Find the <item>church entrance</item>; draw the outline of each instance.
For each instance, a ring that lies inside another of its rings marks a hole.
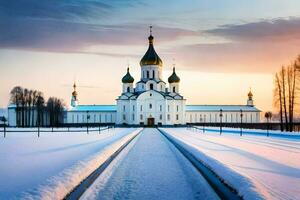
[[[151,127],[155,125],[155,119],[151,117],[152,118],[148,118],[147,123],[148,121],[147,126],[151,126]]]

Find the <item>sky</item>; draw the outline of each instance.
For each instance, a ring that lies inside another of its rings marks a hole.
[[[163,0],[60,0],[0,0],[0,108],[9,104],[9,92],[15,86],[19,85],[24,87],[43,91],[46,97],[54,96],[64,99],[65,103],[69,104],[73,81],[77,81],[80,104],[116,104],[115,100],[121,92],[121,78],[125,75],[128,64],[136,82],[140,79],[140,70],[139,61],[147,50],[149,30],[149,25],[153,25],[154,44],[157,52],[163,61],[164,77],[166,81],[171,72],[172,66],[176,66],[177,75],[181,78],[180,92],[187,100],[187,104],[246,104],[248,90],[251,86],[256,106],[264,111],[272,110],[273,76],[278,69],[294,60],[300,52],[300,0]]]

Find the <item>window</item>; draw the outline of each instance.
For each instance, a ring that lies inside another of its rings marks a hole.
[[[168,104],[168,112],[170,112],[170,106]]]
[[[178,105],[176,107],[178,113],[179,109],[179,106]]]
[[[132,115],[132,119],[134,122],[135,118],[135,115],[133,113]]]
[[[140,116],[140,120],[143,120],[143,115],[141,114]]]
[[[123,114],[123,120],[126,120],[126,116],[127,115]]]
[[[133,104],[133,111],[135,111],[135,106]]]
[[[174,86],[173,89],[174,94],[176,91]]]
[[[140,109],[140,111],[143,111],[142,106],[141,104]]]
[[[149,71],[147,71],[147,78],[149,78]]]
[[[149,105],[149,109],[152,109],[152,104],[150,103]]]
[[[124,113],[126,108],[124,104],[123,106],[123,112],[124,110]]]
[[[162,114],[160,114],[160,120],[162,120]]]
[[[160,111],[162,111],[162,105],[160,105]]]
[[[176,120],[179,120],[179,116],[180,115],[176,114]]]
[[[150,86],[150,90],[153,90],[153,84],[151,82]]]
[[[155,77],[155,71],[153,69],[153,80]]]
[[[168,121],[170,121],[170,114],[168,114],[167,117]]]
[[[127,87],[127,93],[131,92],[130,91],[130,87]]]

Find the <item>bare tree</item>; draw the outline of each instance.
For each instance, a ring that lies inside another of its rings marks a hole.
[[[15,104],[16,108],[15,113],[16,111],[16,125],[19,126],[20,126],[21,122],[21,98],[23,97],[21,97],[23,93],[23,88],[19,86],[17,86],[13,88],[10,93],[10,103]]]
[[[285,122],[285,130],[289,131],[293,131],[294,124],[295,108],[298,106],[297,101],[299,97],[298,95],[300,90],[300,76],[299,78],[300,70],[300,55],[295,61],[295,62],[288,66],[282,66],[280,72],[275,74],[275,79],[274,100],[274,104],[279,110],[280,119],[281,125],[281,129],[283,132],[283,119]]]
[[[63,101],[55,97],[50,97],[47,102],[47,110],[49,117],[50,126],[58,126],[62,121],[63,117],[63,113],[64,105]]]
[[[276,73],[275,76],[275,82],[274,99],[274,103],[275,107],[279,107],[280,124],[280,128],[282,132],[283,130],[283,115],[282,104],[283,106],[282,101],[282,92],[280,79],[278,73]]]

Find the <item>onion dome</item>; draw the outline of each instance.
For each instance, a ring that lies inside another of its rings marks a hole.
[[[162,66],[162,61],[158,55],[157,54],[154,48],[153,43],[154,38],[151,33],[150,36],[148,38],[149,42],[149,46],[147,51],[143,57],[140,62],[140,66],[149,65],[157,65]]]
[[[73,89],[74,89],[72,93],[72,96],[76,98],[78,94],[76,90],[76,83],[73,84]]]
[[[248,99],[251,100],[252,100],[253,96],[251,89],[250,90],[248,94]]]
[[[180,79],[177,75],[175,71],[175,67],[173,67],[173,71],[172,75],[168,78],[168,82],[171,83],[179,83],[180,81]]]
[[[129,66],[127,69],[127,73],[126,74],[122,79],[122,83],[133,83],[134,82],[134,78],[130,75],[129,70]]]

